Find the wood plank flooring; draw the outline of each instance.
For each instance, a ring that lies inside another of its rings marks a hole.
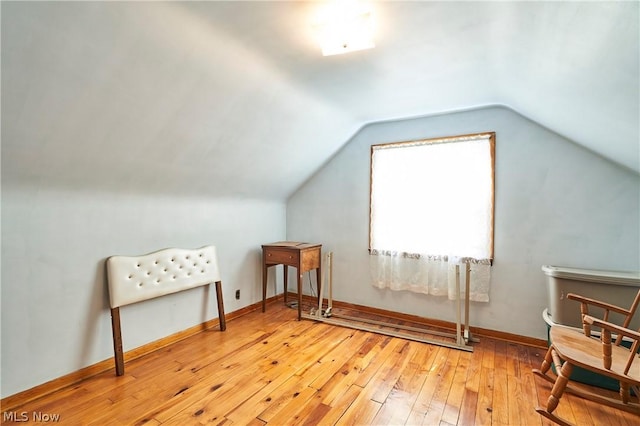
[[[473,353],[305,320],[296,321],[297,312],[277,302],[269,305],[265,314],[257,311],[229,321],[226,333],[213,328],[126,364],[125,376],[116,377],[114,371],[106,372],[13,410],[13,419],[20,420],[26,416],[31,424],[43,419],[67,425],[193,425],[197,424],[240,425],[546,425],[551,423],[534,412],[534,406],[546,403],[550,386],[532,375],[531,368],[538,368],[544,354],[543,349],[486,338],[475,344]],[[598,405],[566,394],[557,410],[558,414],[578,425],[635,425],[640,423],[638,416]],[[3,424],[10,424],[7,414],[3,412]]]

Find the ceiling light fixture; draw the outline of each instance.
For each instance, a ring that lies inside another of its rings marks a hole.
[[[320,10],[316,27],[319,33],[323,56],[327,56],[346,53],[375,47],[373,36],[374,30],[374,24],[373,15],[370,7],[360,2],[344,0],[342,1],[333,1]]]

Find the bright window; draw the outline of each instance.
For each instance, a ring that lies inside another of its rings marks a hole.
[[[371,147],[370,245],[370,253],[394,252],[446,258],[452,256],[482,261],[493,260],[495,133],[478,134],[417,141],[375,145]]]

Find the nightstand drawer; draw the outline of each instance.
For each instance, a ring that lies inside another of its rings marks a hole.
[[[265,259],[268,264],[285,264],[295,266],[298,264],[299,255],[299,251],[282,250],[274,249],[268,249],[265,254]]]

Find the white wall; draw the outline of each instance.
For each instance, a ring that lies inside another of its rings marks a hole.
[[[349,143],[291,197],[287,205],[287,239],[323,243],[323,251],[334,251],[334,299],[342,301],[427,317],[455,321],[453,304],[445,299],[411,293],[376,289],[369,284],[368,251],[369,180],[370,144],[492,131],[496,131],[495,262],[492,268],[490,303],[472,303],[471,312],[472,325],[531,337],[546,338],[546,328],[541,319],[541,312],[548,305],[545,277],[540,268],[544,264],[615,270],[640,270],[640,176],[590,152],[504,107],[490,107],[470,111],[397,121],[374,123],[363,127]]]
[[[66,190],[8,187],[2,186],[2,359],[2,397],[8,396],[113,356],[110,316],[104,266],[107,257],[114,254],[137,255],[167,247],[197,248],[209,244],[217,245],[222,277],[225,309],[229,313],[261,300],[261,244],[283,239],[285,232],[285,206],[283,202],[242,199],[205,199],[129,194],[98,193]],[[169,335],[218,316],[214,289],[198,288],[121,309],[125,351]],[[241,289],[241,299],[236,301],[234,295],[236,289]],[[229,323],[228,332],[233,332],[233,325]]]

